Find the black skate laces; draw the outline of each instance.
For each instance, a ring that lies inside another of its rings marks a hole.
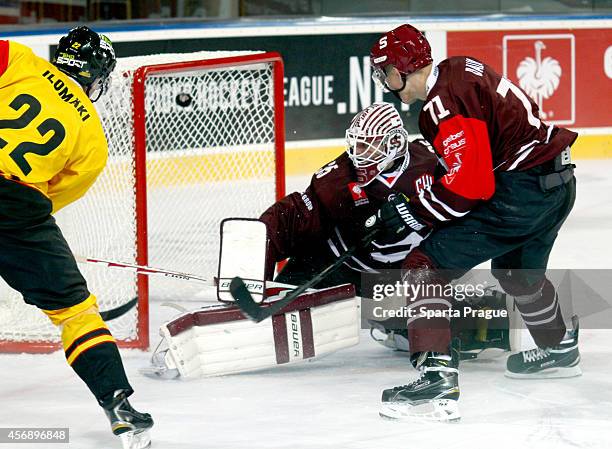
[[[421,368],[419,377],[415,380],[407,384],[398,386],[393,388],[392,391],[397,391],[405,389],[410,389],[414,386],[422,382],[425,376],[426,372],[423,368],[422,370]]]
[[[430,355],[426,358],[431,358],[436,360],[437,364],[428,366],[424,362],[426,361],[421,362],[418,369],[420,373],[418,378],[410,383],[393,388],[393,392],[401,389],[410,388],[422,382],[427,374],[433,372],[452,373],[456,373],[458,372],[457,368],[449,366],[452,360],[452,356],[441,354]]]

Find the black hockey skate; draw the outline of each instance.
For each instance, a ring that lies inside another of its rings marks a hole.
[[[391,419],[418,418],[435,421],[458,421],[460,417],[457,401],[459,397],[458,374],[458,353],[454,351],[452,356],[431,352],[421,353],[415,363],[416,367],[421,371],[420,377],[410,384],[384,390],[382,394],[382,406],[379,413],[381,417]]]
[[[542,349],[538,348],[520,352],[512,355],[507,359],[507,368],[505,373],[506,377],[522,379],[537,379],[560,378],[574,377],[582,374],[579,364],[580,360],[580,355],[578,347],[579,328],[577,315],[572,318],[573,328],[567,331],[563,339],[559,345],[551,348]]]
[[[148,431],[154,424],[152,417],[146,413],[141,413],[135,410],[130,404],[127,398],[127,392],[124,390],[117,390],[114,395],[113,399],[107,404],[102,405],[110,421],[112,432],[121,438],[123,449],[145,449],[151,447],[151,439]]]

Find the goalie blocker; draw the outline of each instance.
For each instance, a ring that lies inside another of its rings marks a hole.
[[[303,294],[287,308],[260,323],[255,323],[245,317],[235,305],[214,305],[185,313],[161,326],[160,332],[168,348],[163,350],[157,350],[153,357],[154,373],[159,376],[169,378],[176,377],[191,378],[223,375],[268,368],[278,365],[302,362],[309,359],[314,359],[358,343],[360,323],[359,302],[353,286],[349,284]],[[273,293],[280,299],[287,290],[277,290]],[[273,297],[268,296],[267,301],[273,302]]]

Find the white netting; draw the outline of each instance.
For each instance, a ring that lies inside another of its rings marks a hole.
[[[149,265],[211,277],[216,276],[220,219],[230,216],[256,217],[275,200],[275,168],[273,81],[272,63],[254,63],[249,65],[226,68],[200,68],[148,76],[145,82]],[[109,143],[109,162],[104,172],[84,198],[57,214],[57,220],[75,254],[130,263],[136,262],[135,170],[132,113],[132,80],[135,69],[143,65],[231,56],[236,56],[238,52],[203,52],[192,54],[147,56],[120,60],[109,92],[96,103]],[[27,341],[45,340],[58,341],[58,333],[39,311],[23,304],[19,295],[7,292],[7,288],[0,290],[0,340]],[[88,265],[80,265],[90,290],[97,295],[101,310],[113,308],[138,295],[134,273]],[[150,295],[152,299],[196,299],[201,288],[200,284],[178,280],[150,277]],[[127,315],[111,322],[111,329],[118,340],[136,339],[137,314],[134,310]]]

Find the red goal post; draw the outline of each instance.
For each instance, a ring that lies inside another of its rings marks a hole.
[[[58,223],[75,254],[211,276],[217,270],[219,220],[228,216],[256,216],[285,194],[283,62],[280,54],[271,52],[200,52],[192,54],[164,55],[120,59],[110,90],[96,105],[109,142],[109,161],[104,172],[85,197],[58,214]],[[149,300],[206,300],[200,285],[182,280],[154,279],[132,273],[117,272],[112,269],[81,265],[90,289],[98,298],[101,310],[110,310],[137,296],[137,308],[108,324],[121,347],[146,349],[149,345]],[[46,353],[61,348],[58,332],[41,312],[24,304],[20,295],[0,287],[0,352]]]

